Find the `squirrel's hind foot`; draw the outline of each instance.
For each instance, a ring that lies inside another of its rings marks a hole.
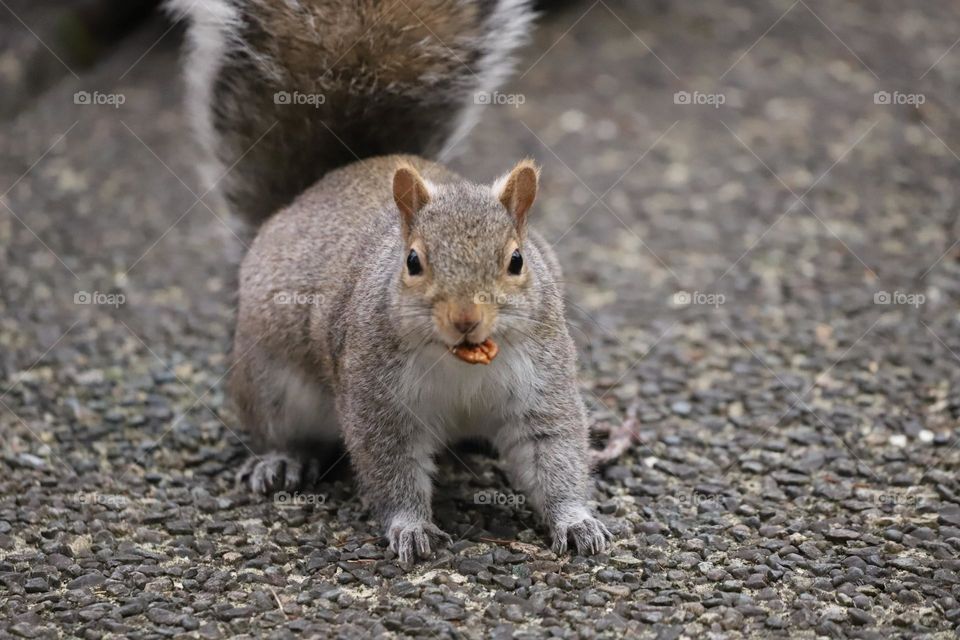
[[[320,461],[312,458],[304,460],[289,454],[278,452],[272,452],[259,456],[251,456],[240,469],[236,476],[238,485],[248,486],[253,492],[264,495],[284,491],[293,491],[309,488],[315,485],[320,475]]]

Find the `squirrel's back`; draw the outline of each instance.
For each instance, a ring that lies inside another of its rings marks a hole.
[[[218,188],[234,212],[255,227],[330,170],[370,156],[402,152],[435,158],[459,142],[472,125],[480,93],[492,91],[510,72],[511,54],[523,40],[533,16],[525,0],[167,0],[176,15],[190,18],[190,54],[187,62],[189,110],[208,161],[202,170],[206,189]]]

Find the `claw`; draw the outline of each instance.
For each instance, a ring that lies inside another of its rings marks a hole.
[[[304,487],[304,481],[306,476],[305,469],[309,469],[311,462],[304,462],[297,458],[284,453],[273,452],[260,456],[253,456],[244,463],[237,475],[237,483],[247,485],[256,493],[267,494],[285,491],[295,491]]]
[[[420,558],[428,557],[431,553],[431,539],[436,540],[438,548],[452,543],[452,538],[446,533],[428,521],[402,521],[391,526],[387,534],[390,547],[398,556],[400,563],[409,564]]]
[[[613,536],[607,527],[599,520],[592,516],[588,516],[570,525],[560,525],[555,528],[553,539],[553,549],[556,554],[561,555],[567,551],[567,538],[572,538],[578,554],[583,555],[592,555],[605,551]]]

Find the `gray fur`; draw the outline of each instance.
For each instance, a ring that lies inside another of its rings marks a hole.
[[[588,509],[588,432],[585,409],[576,387],[575,348],[566,329],[557,262],[548,245],[535,233],[519,229],[491,186],[471,184],[436,164],[414,157],[389,156],[369,159],[332,172],[262,226],[242,266],[231,391],[246,427],[258,437],[260,446],[296,458],[306,445],[330,446],[338,428],[346,444],[364,498],[383,521],[388,540],[403,562],[425,555],[446,536],[433,525],[431,515],[433,456],[446,444],[466,435],[487,437],[500,450],[516,489],[523,491],[551,529],[554,548],[561,553],[571,538],[580,553],[604,550],[611,535]],[[436,307],[452,300],[473,300],[481,292],[496,302],[486,306],[490,337],[500,345],[500,354],[490,365],[470,365],[450,354],[451,338],[437,329]],[[410,234],[420,241],[429,273],[423,283],[412,287],[403,281],[407,247],[392,193],[392,178],[398,166],[414,165],[429,183],[430,202],[416,214]],[[313,431],[288,419],[302,412],[286,410],[290,395],[277,381],[290,380],[294,370],[299,389],[311,387],[334,398],[336,416],[317,415]],[[526,270],[522,278],[508,278],[502,268],[511,242],[520,242]],[[268,484],[262,479],[277,463],[272,459],[255,489]],[[283,300],[298,299],[300,304],[278,303]]]

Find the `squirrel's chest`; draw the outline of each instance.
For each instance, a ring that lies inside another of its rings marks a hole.
[[[521,349],[502,349],[497,358],[488,365],[465,363],[448,353],[442,347],[436,346],[424,350],[409,361],[399,386],[399,394],[412,412],[428,426],[440,430],[436,435],[452,440],[470,436],[486,436],[492,438],[503,425],[522,413],[529,404],[537,373],[531,358]]]

